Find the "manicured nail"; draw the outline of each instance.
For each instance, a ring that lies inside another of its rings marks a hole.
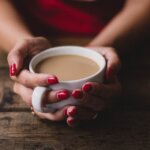
[[[68,112],[70,116],[75,116],[77,114],[77,110],[78,109],[74,108],[69,112]]]
[[[88,92],[92,90],[92,85],[89,83],[85,83],[87,84],[84,84],[82,88],[84,90],[82,91]]]
[[[49,83],[50,85],[58,83],[58,80],[56,76],[50,76],[47,81],[48,81],[48,85]]]
[[[67,107],[64,111],[64,116],[68,116],[67,113]]]
[[[12,64],[11,66],[10,64],[10,71],[9,69],[10,73],[10,76],[15,76],[16,74],[17,69],[16,68],[16,64]]]
[[[75,90],[72,92],[72,96],[77,99],[81,99],[83,96],[83,92],[82,91],[77,89],[78,90]]]
[[[70,126],[75,125],[75,119],[71,118],[69,119],[67,120],[69,121],[67,121],[69,125],[72,125]]]
[[[69,92],[66,90],[61,90],[63,91],[59,91],[57,94],[57,99],[59,100],[63,100],[68,98],[69,96]]]

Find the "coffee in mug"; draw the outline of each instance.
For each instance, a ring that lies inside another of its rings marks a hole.
[[[35,71],[38,73],[42,73],[51,74],[57,76],[60,82],[61,81],[76,80],[84,78],[93,74],[97,72],[100,68],[98,64],[91,59],[90,59],[86,57],[75,55],[61,55],[59,56],[55,56],[49,57],[43,60],[36,66]]]
[[[72,97],[69,97],[68,99],[58,102],[50,104],[47,104],[43,106],[43,104],[42,100],[44,95],[47,91],[65,89],[69,90],[70,92],[75,89],[80,88],[81,88],[84,83],[89,82],[102,82],[105,70],[106,62],[103,56],[99,53],[88,48],[81,47],[77,46],[59,46],[61,47],[56,47],[48,49],[34,56],[31,61],[29,65],[29,68],[30,72],[35,73],[47,73],[51,75],[55,75],[58,77],[59,83],[42,87],[42,86],[35,87],[33,91],[32,98],[32,105],[36,111],[43,112],[54,112],[62,108],[67,105],[80,105],[79,101],[78,101]]]

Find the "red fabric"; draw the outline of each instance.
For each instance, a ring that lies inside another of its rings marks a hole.
[[[24,0],[24,4],[23,1],[19,3],[22,3],[30,15],[46,25],[46,26],[50,27],[58,33],[77,35],[94,35],[101,31],[108,21],[121,9],[123,2],[124,1],[116,0],[95,0],[95,2],[80,2],[77,0],[31,0],[33,1],[28,0]]]
[[[85,34],[83,33],[89,34],[94,33],[101,29],[103,26],[103,24],[100,19],[99,21],[94,14],[89,14],[77,8],[74,8],[73,6],[65,4],[62,2],[58,0],[38,0],[38,5],[40,5],[42,10],[42,13],[39,13],[38,16],[39,18],[48,24],[60,30],[62,30],[68,33],[78,34],[81,33]]]

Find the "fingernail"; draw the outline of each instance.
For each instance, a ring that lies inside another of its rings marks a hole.
[[[84,90],[82,91],[88,92],[92,90],[92,85],[89,83],[85,83],[87,84],[84,84],[82,88]]]
[[[70,116],[75,116],[77,114],[77,110],[78,109],[74,108],[69,112],[68,112]]]
[[[68,116],[67,113],[67,107],[64,111],[64,116]]]
[[[75,119],[71,118],[69,119],[67,120],[69,121],[67,121],[69,125],[75,125]]]
[[[50,76],[47,81],[48,81],[48,85],[49,83],[50,85],[58,83],[58,80],[56,76]]]
[[[16,64],[12,64],[11,66],[10,64],[10,71],[9,69],[10,73],[10,76],[15,76],[16,74],[17,69],[16,68]]]
[[[75,90],[72,92],[72,96],[77,99],[81,99],[83,96],[83,92],[80,90]]]
[[[57,94],[57,99],[59,100],[63,100],[68,98],[69,96],[69,92],[66,90],[61,90],[63,91],[59,91]]]

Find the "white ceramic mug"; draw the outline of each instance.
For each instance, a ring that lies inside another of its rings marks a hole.
[[[32,97],[32,105],[35,110],[41,112],[54,112],[57,110],[62,108],[67,105],[77,105],[79,104],[77,100],[76,101],[73,97],[69,97],[68,99],[58,102],[52,104],[48,104],[44,106],[42,106],[42,99],[46,91],[57,90],[62,89],[66,89],[70,91],[75,90],[73,89],[81,88],[83,84],[89,81],[98,82],[102,82],[104,74],[106,63],[105,59],[104,58],[100,53],[96,52],[95,51],[88,48],[81,47],[77,46],[60,46],[58,47],[50,48],[34,56],[30,62],[29,66],[29,70],[33,73],[35,73],[35,68],[38,64],[38,63],[47,58],[52,56],[65,55],[77,55],[89,58],[96,62],[99,66],[100,67],[98,71],[95,73],[91,75],[84,78],[78,79],[80,80],[64,81],[60,81],[59,83],[45,87],[36,87],[33,92]]]

